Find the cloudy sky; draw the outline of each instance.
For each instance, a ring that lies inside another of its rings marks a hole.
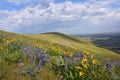
[[[120,0],[0,0],[0,30],[11,31],[11,32],[20,33],[35,33],[54,32],[60,32],[68,34],[84,34],[95,33],[114,32],[120,32]]]

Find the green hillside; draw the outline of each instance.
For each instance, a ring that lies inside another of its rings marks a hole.
[[[114,52],[111,51],[103,48],[97,47],[89,41],[81,38],[71,36],[67,36],[67,35],[55,32],[50,32],[52,33],[37,34],[27,34],[26,36],[33,38],[34,38],[46,41],[55,43],[61,45],[69,47],[73,49],[75,49],[81,51],[87,51],[91,53],[92,54],[98,55],[109,59],[109,58],[114,59],[112,58],[119,60],[120,60],[118,56],[120,56]]]
[[[1,31],[0,32],[0,80],[102,80],[120,80],[120,60],[119,55],[109,50],[97,47],[89,41],[76,37],[68,36],[64,34],[54,32],[50,33],[38,34],[17,34],[9,32]]]

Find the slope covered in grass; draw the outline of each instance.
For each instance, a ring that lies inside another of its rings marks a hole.
[[[81,51],[88,51],[92,54],[98,55],[104,57],[108,59],[115,59],[120,60],[119,57],[119,55],[114,52],[111,51],[103,48],[97,47],[89,41],[81,38],[70,36],[68,36],[64,34],[53,32],[49,33],[39,34],[29,34],[25,36],[29,36],[29,37],[38,39],[50,42],[56,43],[57,44],[66,46],[71,48],[74,49]]]
[[[33,34],[23,35],[2,31],[0,31],[0,80],[89,80],[94,80],[92,79],[99,80],[101,79],[106,80],[112,80],[116,79],[119,80],[120,78],[120,68],[119,55],[115,54],[115,53],[105,49],[96,47],[90,42],[86,40],[79,38],[75,37],[71,37],[60,33],[55,33],[37,34]],[[108,76],[111,75],[110,77]]]

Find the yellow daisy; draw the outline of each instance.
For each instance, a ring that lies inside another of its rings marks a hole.
[[[79,73],[79,76],[83,76],[84,74],[81,70]]]
[[[93,64],[97,64],[98,61],[94,59],[92,62]]]

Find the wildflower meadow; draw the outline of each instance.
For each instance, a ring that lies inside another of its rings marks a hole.
[[[0,34],[0,80],[120,80],[120,64],[119,60],[110,59],[106,59],[105,57],[98,56],[95,54],[93,54],[88,51],[80,51],[77,49],[75,50],[68,47],[64,47],[51,42],[52,43],[50,43],[46,41],[40,41],[37,39],[33,39],[22,35],[10,33],[6,33],[1,31]]]

